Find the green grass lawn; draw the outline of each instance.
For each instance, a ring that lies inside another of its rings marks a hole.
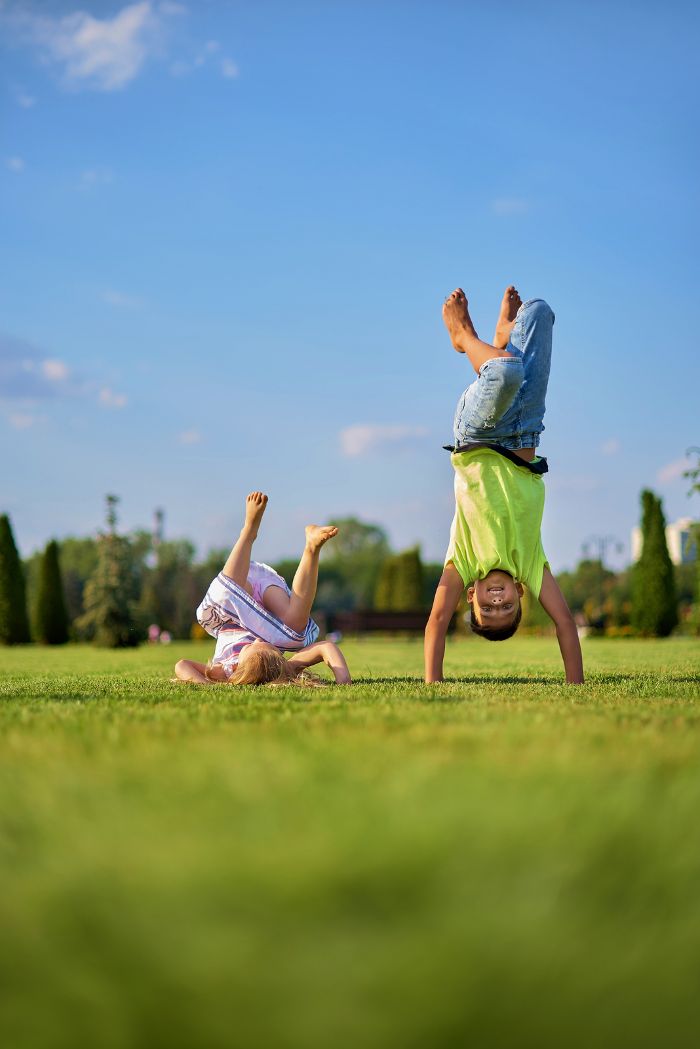
[[[371,639],[344,645],[357,684],[345,689],[195,689],[169,683],[171,667],[181,655],[205,660],[212,646],[192,643],[108,653],[81,647],[0,649],[0,1041],[10,1049],[45,1046],[69,1049],[206,1049],[212,1047],[429,1049],[436,1046],[687,1047],[700,1030],[700,644],[688,638],[663,642],[589,640],[583,643],[589,683],[577,689],[565,687],[555,641],[523,638],[497,646],[476,640],[453,641],[447,652],[448,683],[427,687],[420,684],[421,650],[415,641]]]

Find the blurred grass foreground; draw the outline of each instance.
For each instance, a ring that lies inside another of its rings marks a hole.
[[[346,646],[358,682],[348,689],[190,689],[169,684],[170,667],[183,654],[205,659],[209,648],[190,643],[119,652],[25,647],[3,652],[0,715],[0,1038],[7,1049],[278,1047],[568,1046],[688,1046],[700,1030],[700,742],[699,723],[700,645],[683,638],[664,642],[586,640],[588,683],[576,691],[563,687],[555,641],[523,638],[502,646],[456,640],[448,649],[449,682],[427,688],[420,683],[420,645],[413,641],[359,640]]]

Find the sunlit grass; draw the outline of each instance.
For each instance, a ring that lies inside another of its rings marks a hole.
[[[3,650],[0,686],[0,1013],[7,1046],[270,1046],[491,1046],[688,1045],[700,1019],[696,978],[700,959],[700,841],[696,829],[700,800],[700,646],[695,642],[585,642],[588,683],[578,690],[564,686],[555,641],[521,639],[502,645],[462,640],[449,646],[446,684],[428,687],[420,683],[421,651],[416,641],[370,639],[344,646],[358,683],[347,689],[195,689],[169,683],[172,664],[182,655],[206,659],[211,646],[190,644],[106,653],[87,648]]]

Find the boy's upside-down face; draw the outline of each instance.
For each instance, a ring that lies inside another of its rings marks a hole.
[[[472,607],[472,618],[481,631],[503,631],[511,627],[519,616],[523,591],[523,585],[514,580],[510,574],[502,570],[494,569],[485,578],[478,580],[467,589],[467,597]]]

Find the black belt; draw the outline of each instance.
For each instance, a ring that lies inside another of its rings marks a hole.
[[[498,444],[482,442],[461,445],[456,447],[448,445],[443,446],[444,449],[454,453],[458,453],[483,449],[490,449],[500,454],[518,466],[528,469],[532,473],[540,475],[547,473],[549,469],[546,457],[540,457],[535,461],[530,462],[525,460],[520,457],[513,451]]]

